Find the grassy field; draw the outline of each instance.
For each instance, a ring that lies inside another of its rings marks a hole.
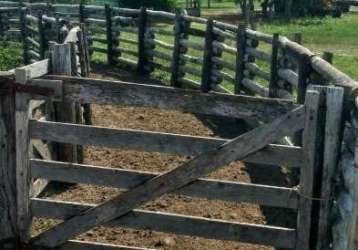
[[[274,22],[269,24],[259,24],[258,29],[268,33],[279,33],[291,37],[296,32],[301,32],[303,35],[303,44],[317,54],[327,51],[334,53],[334,65],[339,69],[348,74],[353,78],[358,80],[358,12],[352,12],[339,19],[329,17],[321,19],[313,18],[300,19],[289,23]]]
[[[0,41],[0,71],[5,71],[13,68],[20,65],[21,64],[21,60],[22,54],[21,47],[19,43],[10,42],[6,42]]]

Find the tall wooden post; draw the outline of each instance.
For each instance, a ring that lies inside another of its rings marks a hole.
[[[26,24],[26,9],[25,11],[22,7],[21,9],[20,14],[20,23],[21,35],[23,47],[23,58],[24,64],[28,64],[30,60],[29,59],[28,52],[29,48],[28,44],[26,40],[26,38],[28,34]]]
[[[70,44],[52,44],[52,51],[51,56],[52,72],[53,74],[64,75],[72,75],[71,58],[71,48]],[[55,103],[55,116],[57,122],[76,123],[76,108],[74,103]],[[76,146],[72,145],[62,144],[59,143],[57,147],[57,156],[58,160],[68,162],[77,162],[77,151]]]
[[[137,65],[139,74],[144,75],[148,75],[149,72],[147,67],[145,66],[148,66],[148,58],[146,52],[145,37],[147,26],[147,11],[145,7],[142,7],[140,11],[138,27],[138,63]]]
[[[105,5],[106,24],[106,30],[107,48],[107,61],[109,65],[114,65],[115,63],[113,59],[114,54],[113,47],[113,40],[112,21],[112,9],[110,5],[108,4]]]
[[[207,92],[211,90],[212,67],[213,47],[214,35],[213,31],[214,25],[213,19],[208,19],[206,31],[205,36],[205,41],[204,60],[202,70],[202,74],[201,89],[203,92]]]
[[[80,23],[85,23],[85,15],[84,11],[85,13],[85,8],[84,1],[81,1],[80,5],[79,6],[79,19]]]
[[[16,177],[17,181],[16,185],[17,207],[17,225],[19,232],[19,238],[21,242],[26,243],[30,240],[31,236],[31,231],[30,233],[32,219],[30,209],[30,185],[31,183],[29,170],[30,150],[30,141],[28,128],[30,117],[30,99],[28,93],[16,93],[15,100],[15,129],[16,151]]]
[[[279,86],[278,85],[278,51],[279,33],[278,35],[277,33],[273,35],[271,59],[271,72],[270,77],[271,75],[269,86],[269,97],[278,97]]]
[[[40,49],[39,47],[40,53],[40,58],[43,59],[45,58],[45,53],[47,48],[47,44],[44,30],[43,19],[43,15],[41,11],[38,15],[38,23],[39,39]]]
[[[352,218],[350,227],[349,246],[349,250],[353,250],[358,249],[358,141],[356,141],[355,154],[355,158],[354,175],[353,179],[354,181],[353,186],[354,184],[353,199],[353,207]]]
[[[16,249],[17,240],[19,237],[18,233],[19,231],[17,225],[17,212],[16,189],[16,164],[15,160],[16,154],[15,150],[16,146],[15,141],[15,133],[14,129],[15,125],[15,120],[14,116],[15,110],[15,104],[14,95],[3,95],[2,93],[0,100],[0,145],[1,143],[0,152],[0,199],[0,249]],[[0,83],[2,87],[11,81],[13,77],[7,76],[0,76]]]
[[[171,85],[174,87],[181,87],[181,85],[179,81],[178,80],[180,76],[179,69],[180,64],[179,61],[180,61],[181,47],[180,40],[185,37],[183,37],[184,31],[184,27],[183,23],[184,23],[183,13],[177,10],[176,14],[174,28],[174,42],[173,57],[172,66]]]
[[[245,57],[247,44],[246,33],[246,25],[242,24],[240,24],[238,29],[237,38],[237,47],[236,62],[235,89],[235,94],[240,94],[240,93],[242,89],[242,82],[244,78],[245,62]]]
[[[317,174],[319,169],[322,137],[322,129],[320,121],[320,117],[323,111],[320,106],[321,94],[317,91],[308,91],[306,100],[305,101],[306,110],[305,127],[303,135],[303,156],[302,158],[303,162],[302,167],[300,170],[300,180],[299,191],[300,195],[298,220],[297,224],[297,241],[295,249],[299,250],[316,249],[311,247],[312,245],[311,239],[314,226],[312,222],[312,218],[314,203],[317,194],[315,189],[318,178]]]
[[[0,37],[3,37],[6,30],[5,26],[6,27],[4,15],[3,13],[0,13]]]
[[[343,106],[344,92],[343,88],[335,87],[329,87],[315,86],[316,89],[323,89],[325,93],[325,100],[326,112],[324,134],[324,151],[322,169],[322,178],[320,190],[320,199],[321,197],[320,205],[318,231],[317,238],[317,249],[320,250],[329,249],[331,237],[330,230],[331,226],[330,219],[331,208],[333,204],[333,199],[334,181],[339,159],[340,151],[341,153],[342,135],[343,111]]]

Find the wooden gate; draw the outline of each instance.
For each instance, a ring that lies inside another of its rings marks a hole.
[[[23,240],[34,246],[49,247],[63,246],[61,249],[80,249],[95,245],[68,240],[98,225],[114,226],[118,225],[131,228],[144,229],[216,239],[267,245],[290,249],[309,249],[312,223],[311,218],[316,176],[319,168],[319,147],[321,141],[320,114],[323,113],[319,91],[308,90],[305,105],[296,105],[289,101],[272,99],[199,92],[172,88],[93,79],[59,76],[46,76],[46,86],[52,89],[56,100],[68,103],[141,106],[165,109],[175,109],[188,112],[245,119],[262,120],[266,123],[231,140],[132,130],[118,129],[28,119],[29,99],[44,99],[24,93],[17,94],[16,106],[17,164],[19,183],[18,209],[20,224],[23,234]],[[28,154],[30,139],[42,140],[80,145],[89,145],[186,155],[194,155],[193,159],[170,171],[159,175],[128,170],[96,167],[64,162],[35,159],[29,159]],[[141,205],[169,192],[175,192],[184,195],[203,198],[255,203],[262,205],[295,209],[298,213],[297,228],[285,228],[266,225],[247,224],[167,213],[155,212],[136,209]],[[273,165],[284,165],[300,169],[300,188],[289,188],[210,180],[202,177],[235,160]],[[31,179],[36,178],[75,183],[82,183],[128,189],[128,191],[98,206],[78,203],[55,201],[29,197]],[[64,220],[63,222],[33,238],[28,235],[32,216]],[[302,130],[302,147],[287,146],[273,144],[286,136],[290,136]],[[35,86],[39,84],[39,80],[32,80],[27,83]],[[42,87],[45,80],[40,80]]]

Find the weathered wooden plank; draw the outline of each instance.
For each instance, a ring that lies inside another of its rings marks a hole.
[[[329,234],[330,208],[331,208],[333,199],[332,200],[332,190],[334,186],[334,174],[337,167],[340,149],[341,139],[341,129],[343,110],[343,101],[344,91],[342,88],[330,87],[325,88],[326,102],[326,110],[324,144],[324,157],[323,162],[321,192],[320,214],[318,230],[318,237],[317,241],[318,245],[317,249],[324,249],[329,247],[329,240],[328,242]]]
[[[52,153],[48,145],[42,141],[40,140],[33,139],[31,142],[33,147],[34,147],[35,151],[39,154],[42,159],[44,159],[49,160],[53,158]]]
[[[311,249],[310,245],[311,231],[311,226],[312,209],[314,189],[315,175],[317,171],[317,165],[318,157],[317,153],[318,149],[318,142],[320,139],[318,135],[318,117],[321,110],[319,109],[320,95],[318,91],[307,91],[305,106],[307,110],[306,116],[305,127],[303,134],[303,148],[304,152],[303,163],[301,170],[299,191],[301,195],[299,203],[297,235],[297,241],[296,250],[304,250]]]
[[[79,215],[73,217],[63,222],[32,239],[32,243],[36,245],[55,247],[64,243],[69,239],[90,229],[124,215],[130,212],[135,208],[164,194],[178,189],[192,182],[201,177],[206,175],[235,160],[242,159],[251,154],[263,148],[268,144],[272,143],[298,130],[303,129],[306,112],[304,107],[300,107],[276,119],[272,123],[261,126],[230,141],[214,149],[196,157],[184,164],[166,173],[152,179],[94,208],[86,210]],[[261,230],[253,230],[255,233],[255,239],[264,241],[262,243],[277,245],[282,243],[284,239],[280,237],[269,238],[265,237],[257,237]]]
[[[69,183],[80,183],[124,189],[130,189],[135,187],[146,181],[159,175],[158,173],[153,173],[141,171],[92,166],[88,165],[73,164],[61,162],[49,161],[33,159],[30,164],[32,177],[45,179]],[[230,201],[233,202],[242,202],[253,203],[268,206],[297,209],[298,199],[297,193],[294,189],[245,183],[230,181],[225,181],[206,179],[199,179],[191,184],[174,192],[177,194],[202,198]]]
[[[66,243],[57,250],[156,250],[154,249],[144,248],[140,247],[126,246],[110,244],[101,243],[84,241],[71,240]]]
[[[245,119],[261,120],[266,122],[297,107],[298,106],[290,101],[277,99],[259,98],[244,96],[237,96],[225,94],[213,93],[208,94],[190,90],[178,89],[160,86],[128,83],[117,81],[99,80],[84,78],[80,78],[61,76],[49,76],[49,79],[54,79],[63,80],[64,88],[64,100],[85,103],[110,104],[117,104],[135,106],[145,106],[166,109],[172,109],[203,114],[224,116]]]
[[[354,175],[353,180],[354,178],[353,202],[353,206],[352,217],[350,226],[349,231],[350,229],[349,242],[349,250],[353,250],[357,249],[358,245],[358,194],[358,148],[358,144],[356,140],[355,151],[354,161],[355,161]]]
[[[16,78],[16,82],[18,83],[25,84],[28,80],[39,77],[43,76],[49,73],[49,64],[50,64],[48,59],[47,59],[40,61],[23,67],[17,68],[15,70]]]
[[[58,80],[37,79],[36,79],[32,80],[28,80],[27,83],[28,85],[47,88],[52,89],[53,93],[50,98],[54,101],[62,101],[63,99],[63,85],[62,81]],[[41,100],[45,99],[43,98],[45,97],[41,96]],[[34,96],[32,97],[35,99],[38,97]]]
[[[30,188],[30,197],[37,197],[45,190],[48,185],[49,181],[44,179],[36,179],[32,184]]]
[[[229,141],[225,139],[182,135],[166,133],[136,130],[120,129],[114,129],[101,127],[44,121],[38,121],[32,120],[30,123],[30,136],[35,139],[39,139],[44,140],[83,145],[89,145],[127,149],[154,152],[159,152],[171,154],[176,154],[185,156],[190,155],[194,156],[205,152],[220,145]],[[284,165],[289,164],[289,166],[296,167],[300,166],[301,158],[301,148],[285,146],[269,145],[263,149],[245,158],[244,161],[254,163],[259,163],[275,165]]]
[[[293,249],[295,242],[295,230],[286,228],[230,222],[222,220],[204,218],[200,217],[159,212],[135,209],[130,213],[112,222],[106,223],[110,226],[120,226],[129,228],[149,230],[201,237],[205,238],[232,241],[239,241],[266,245],[273,245],[286,248]],[[32,199],[32,208],[34,212],[34,216],[41,217],[61,219],[67,219],[94,207],[94,205],[86,204],[63,202],[39,199]]]
[[[30,176],[29,171],[30,145],[30,141],[28,131],[28,127],[30,116],[30,109],[29,104],[30,100],[29,96],[25,93],[17,93],[15,102],[16,102],[15,120],[16,148],[16,177],[17,183],[16,187],[17,207],[17,226],[19,229],[19,236],[22,242],[27,242],[30,238],[31,217],[30,214]]]

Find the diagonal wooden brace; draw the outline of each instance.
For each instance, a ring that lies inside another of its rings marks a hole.
[[[182,165],[168,172],[154,178],[94,208],[89,209],[81,213],[39,235],[32,240],[32,244],[40,246],[51,247],[56,247],[64,243],[68,240],[92,228],[100,225],[122,216],[130,212],[139,206],[157,198],[164,194],[171,192],[184,186],[208,174],[233,161],[243,159],[247,156],[259,150],[283,137],[294,133],[304,128],[304,124],[306,112],[306,107],[302,106],[278,118],[271,123],[261,126],[230,141],[212,150],[202,154]]]

